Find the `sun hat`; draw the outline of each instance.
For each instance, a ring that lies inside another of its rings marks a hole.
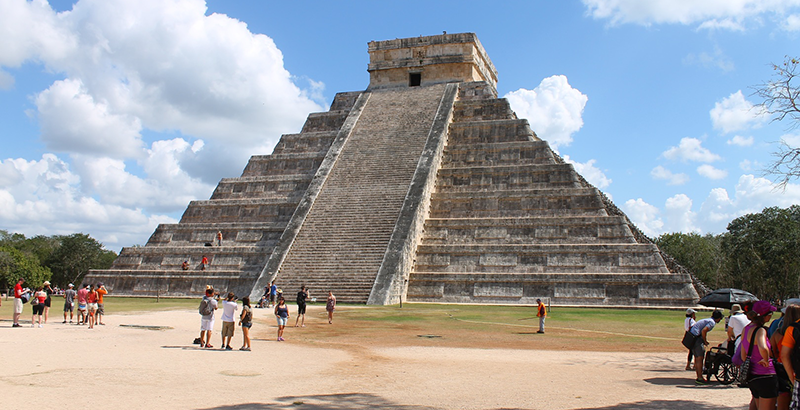
[[[734,314],[743,310],[739,304],[734,304],[731,306],[730,313],[733,314]]]
[[[769,303],[768,301],[761,300],[754,303],[752,310],[753,311],[760,316],[763,316],[769,313],[777,311],[777,308]]]
[[[686,315],[690,315],[696,313],[696,311],[694,309],[690,308],[689,307],[686,311]]]

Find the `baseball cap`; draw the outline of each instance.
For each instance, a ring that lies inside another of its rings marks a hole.
[[[777,308],[769,303],[770,302],[762,300],[754,303],[752,310],[761,317],[769,313],[777,311]]]
[[[695,313],[697,312],[693,309],[689,308],[686,311],[686,315],[690,315]]]

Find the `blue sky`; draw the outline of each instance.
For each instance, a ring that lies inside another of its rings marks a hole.
[[[144,244],[158,223],[176,222],[191,199],[208,199],[220,178],[239,176],[250,155],[270,153],[281,134],[298,132],[309,112],[326,110],[336,92],[364,90],[368,84],[368,41],[447,33],[475,31],[498,71],[498,94],[507,97],[520,117],[528,118],[533,128],[652,237],[667,232],[721,233],[732,218],[770,206],[800,204],[800,183],[794,182],[781,192],[762,173],[781,139],[800,146],[800,132],[757,113],[752,87],[771,78],[770,64],[798,54],[796,45],[800,31],[800,0],[695,1],[691,0],[594,0],[497,2],[492,4],[465,1],[345,2],[294,2],[171,0],[119,0],[43,1],[5,0],[0,7],[0,228],[29,235],[87,232],[117,252],[121,246]]]

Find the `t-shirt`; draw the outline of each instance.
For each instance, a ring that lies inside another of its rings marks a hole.
[[[15,286],[14,291],[15,298],[21,298],[23,291],[22,293],[22,288],[21,284],[17,283]]]
[[[792,349],[795,347],[796,342],[794,338],[793,329],[793,328],[789,327],[791,328],[787,328],[787,330],[785,333],[781,344],[783,348],[787,348]],[[796,322],[800,324],[800,321]]]
[[[211,310],[211,314],[209,315],[203,315],[202,318],[204,320],[210,320],[214,318],[214,313],[218,306],[218,303],[216,299],[203,296],[205,300],[206,299],[209,306],[210,306]]]
[[[234,315],[236,310],[238,310],[238,304],[234,301],[230,301],[226,300],[222,302],[223,307],[222,320],[224,322],[234,322]]]
[[[277,291],[277,287],[276,285],[272,285],[270,288],[270,293],[271,295],[275,295]]]
[[[297,293],[297,296],[296,301],[298,305],[301,305],[306,303],[306,299],[308,295],[305,291],[301,291]]]
[[[729,325],[733,328],[734,337],[740,336],[743,330],[751,321],[747,318],[745,314],[741,313],[738,313],[730,317]]]
[[[72,289],[69,289],[64,292],[65,303],[72,304],[74,301],[74,297],[76,296],[76,292]]]
[[[83,288],[78,291],[77,292],[78,303],[81,304],[86,304],[87,302],[86,298],[88,293],[89,293],[88,289],[84,288]]]
[[[782,326],[783,318],[784,317],[780,317],[779,319],[773,321],[770,325],[768,329],[768,335],[766,336],[770,337]]]
[[[694,324],[696,323],[695,319],[691,317],[686,317],[684,325],[685,331],[689,331]]]
[[[243,325],[247,325],[251,323],[252,321],[252,311],[251,307],[247,306],[243,306],[243,312],[244,314],[241,319]]]
[[[695,336],[701,336],[702,329],[707,328],[710,332],[716,324],[715,320],[711,318],[706,318],[698,321],[691,327],[691,333]]]
[[[109,292],[108,291],[101,287],[96,290],[98,296],[98,300],[96,301],[100,304],[103,304],[104,302],[103,296],[107,294]]]

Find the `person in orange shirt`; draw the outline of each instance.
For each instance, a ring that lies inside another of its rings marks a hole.
[[[104,313],[104,297],[108,292],[103,283],[98,283],[96,292],[98,296],[98,306],[96,314],[96,320],[97,324],[101,325],[105,325],[102,320]]]
[[[780,395],[778,402],[778,409],[786,409],[791,408],[796,409],[800,408],[800,403],[798,403],[798,398],[800,386],[797,382],[796,377],[796,369],[794,364],[798,362],[800,358],[791,357],[796,344],[795,332],[800,333],[800,306],[792,305],[786,308],[786,315],[783,324],[777,333],[782,333],[783,336],[778,349],[780,361],[784,367],[791,386],[795,386],[791,395],[791,404],[785,397],[782,401]]]
[[[544,304],[541,299],[537,299],[538,306],[537,309],[537,316],[539,319],[539,329],[536,333],[544,333],[545,320],[547,315],[547,310]]]

